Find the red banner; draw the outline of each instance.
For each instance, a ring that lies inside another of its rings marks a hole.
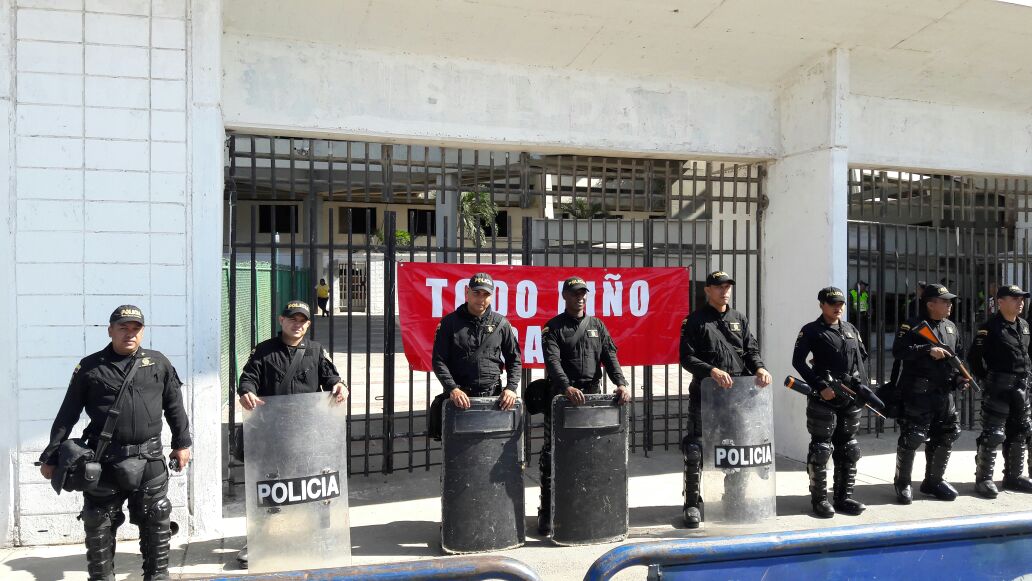
[[[523,366],[540,369],[544,365],[540,329],[553,317],[566,309],[561,296],[562,281],[574,275],[584,278],[590,290],[587,296],[587,313],[603,320],[609,330],[618,349],[619,362],[625,366],[677,364],[679,360],[679,325],[688,312],[689,273],[687,268],[617,268],[506,266],[467,264],[439,264],[406,262],[398,264],[398,291],[403,348],[413,370],[430,371],[434,333],[440,319],[464,303],[464,291],[473,273],[485,272],[494,279],[496,289],[491,307],[507,318],[515,330],[522,352]]]

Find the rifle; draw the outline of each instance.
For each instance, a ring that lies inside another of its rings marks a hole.
[[[836,399],[840,398],[848,403],[841,407],[852,405],[865,407],[883,419],[888,419],[879,411],[884,409],[884,403],[866,386],[855,376],[851,376],[850,380],[853,386],[849,386],[843,381],[833,380],[829,373],[827,385],[836,393]],[[810,397],[830,405],[830,400],[824,400],[819,395],[820,389],[815,389],[807,383],[801,379],[790,375],[785,378],[785,386],[805,396]]]
[[[981,389],[972,375],[961,360],[952,349],[942,343],[932,330],[926,321],[923,321],[912,329],[913,332],[933,345],[942,349],[947,352],[947,361],[961,376],[965,378],[976,391],[981,391]]]

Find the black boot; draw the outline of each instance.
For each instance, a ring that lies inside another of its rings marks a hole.
[[[896,470],[894,481],[894,486],[898,504],[908,505],[912,503],[912,495],[911,478],[913,465],[916,454],[916,451],[901,447],[897,447]]]
[[[1013,491],[1027,493],[1032,493],[1032,479],[1022,475],[1024,468],[1026,449],[1026,443],[1022,441],[1005,443],[1003,448],[1004,464],[1004,472],[1003,489]]]
[[[834,469],[834,509],[838,512],[854,516],[860,514],[866,510],[866,506],[862,503],[852,498],[854,491],[856,471],[855,464],[842,462],[836,462]]]
[[[550,536],[552,531],[551,524],[551,507],[550,488],[546,488],[543,484],[541,488],[540,503],[537,516],[537,528],[539,535],[546,537]]]
[[[995,449],[981,444],[977,446],[976,457],[975,489],[977,494],[985,498],[994,499],[998,496],[998,490],[993,480],[994,470],[996,455]]]
[[[119,507],[117,514],[122,518],[116,520],[115,511],[98,508],[85,508],[79,517],[84,523],[87,566],[90,581],[114,581],[114,571],[115,537],[118,525],[124,520],[124,516]]]
[[[818,518],[832,518],[835,514],[835,510],[828,500],[827,487],[827,475],[826,464],[820,464],[816,462],[807,462],[807,470],[809,477],[809,488],[811,495],[811,501],[813,512]]]
[[[702,452],[700,444],[686,437],[682,443],[682,451],[685,464],[684,481],[684,497],[683,518],[685,526],[690,529],[695,529],[699,527],[703,519],[701,491],[701,470]]]
[[[958,493],[952,485],[944,480],[943,476],[951,454],[951,449],[946,446],[928,444],[926,448],[926,472],[920,490],[923,494],[932,495],[942,501],[952,501],[956,499]]]

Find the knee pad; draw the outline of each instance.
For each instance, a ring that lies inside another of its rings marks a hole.
[[[686,437],[682,440],[681,447],[685,463],[696,465],[701,463],[702,459],[702,447],[700,443],[690,437]]]
[[[904,429],[899,438],[898,445],[905,449],[912,450],[916,450],[927,440],[928,430],[922,426],[911,426],[907,425]]]
[[[977,439],[977,445],[994,448],[1000,445],[1005,441],[1006,437],[1003,429],[987,429],[982,432]]]
[[[945,445],[952,445],[960,436],[961,431],[958,423],[953,423],[943,427],[941,443]]]
[[[822,441],[820,442],[811,442],[809,446],[808,453],[807,462],[821,465],[825,465],[831,457],[833,452],[834,447],[830,442]]]
[[[111,526],[111,511],[104,507],[88,506],[83,508],[79,516],[86,529],[96,529],[105,526]],[[124,519],[124,515],[121,517]]]
[[[842,445],[836,448],[836,459],[842,459],[854,464],[863,456],[857,439],[851,439]]]
[[[142,506],[136,516],[136,524],[143,525],[160,522],[169,519],[172,509],[172,505],[167,497],[162,497]]]

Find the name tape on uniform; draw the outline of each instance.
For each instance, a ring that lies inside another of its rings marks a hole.
[[[771,444],[767,443],[762,445],[750,446],[716,445],[715,450],[714,462],[716,468],[737,468],[770,465],[773,461]]]
[[[316,475],[288,479],[261,481],[256,484],[258,506],[267,507],[283,506],[328,500],[340,496],[340,481],[339,472],[334,471]]]

